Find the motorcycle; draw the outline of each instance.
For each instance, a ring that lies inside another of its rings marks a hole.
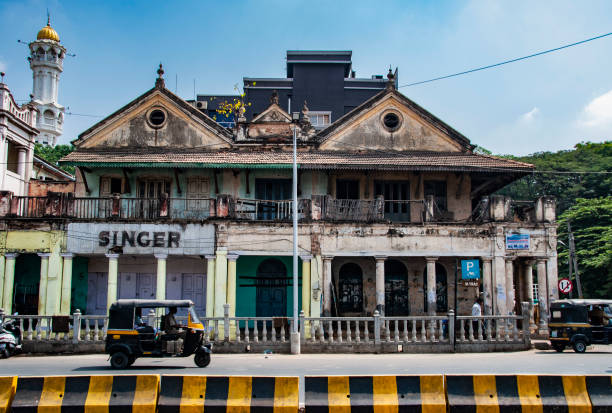
[[[11,321],[7,321],[0,325],[0,358],[8,358],[13,355],[14,355],[22,350],[21,332],[16,320]]]

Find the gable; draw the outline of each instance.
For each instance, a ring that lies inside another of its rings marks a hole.
[[[272,103],[268,108],[252,120],[251,123],[267,123],[276,122],[287,123],[291,123],[291,118],[289,114],[285,111],[276,103]]]
[[[73,143],[79,148],[145,148],[150,147],[165,148],[198,148],[219,149],[231,147],[231,134],[206,116],[195,109],[191,110],[191,106],[163,89],[153,89],[80,135],[78,140]],[[161,112],[162,116],[152,117],[153,111],[157,116]]]
[[[325,130],[320,133],[320,150],[341,150],[346,151],[369,150],[419,151],[450,152],[463,152],[472,150],[467,139],[417,105],[395,91],[383,91],[333,124]],[[391,127],[385,125],[385,119],[387,115],[397,120],[397,126]]]

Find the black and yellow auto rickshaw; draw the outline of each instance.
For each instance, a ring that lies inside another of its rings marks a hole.
[[[561,352],[570,345],[576,352],[581,353],[585,352],[588,345],[595,344],[612,344],[612,300],[580,299],[554,300],[550,307],[549,336],[552,346],[556,351]]]
[[[206,367],[210,362],[212,345],[203,343],[204,327],[196,315],[193,302],[189,300],[155,300],[121,299],[110,306],[109,313],[109,318],[105,348],[105,352],[110,355],[110,363],[113,368],[121,369],[126,368],[133,364],[137,358],[142,357],[160,358],[165,357],[187,357],[195,353],[194,361],[198,367]],[[187,325],[180,325],[174,321],[174,315],[178,309],[187,309]],[[157,323],[157,317],[142,315],[143,311],[160,309],[164,309],[162,319]]]

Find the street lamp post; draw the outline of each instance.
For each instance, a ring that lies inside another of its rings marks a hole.
[[[298,218],[297,179],[297,129],[300,116],[299,112],[292,113],[293,133],[293,194],[292,199],[293,235],[293,317],[292,330],[290,339],[291,343],[291,354],[300,354],[300,334],[298,328]]]

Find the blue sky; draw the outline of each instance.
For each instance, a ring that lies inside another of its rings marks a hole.
[[[46,11],[49,7],[53,27],[58,31],[62,42],[75,57],[66,57],[60,85],[60,102],[73,113],[106,116],[153,86],[159,61],[164,63],[168,87],[187,100],[193,98],[195,78],[197,93],[228,94],[243,76],[284,77],[286,49],[353,50],[353,65],[358,77],[385,73],[390,64],[399,67],[401,85],[537,52],[612,31],[612,1],[394,1],[230,1],[108,1],[0,0],[0,45],[0,70],[7,72],[5,80],[17,99],[27,99],[33,85],[27,60],[28,48],[16,40],[31,41],[46,22]],[[399,89],[403,93],[466,135],[472,142],[498,153],[526,154],[541,151],[571,148],[576,142],[612,140],[612,36],[586,44],[518,63],[442,81]],[[61,143],[69,142],[101,117],[67,116]]]

